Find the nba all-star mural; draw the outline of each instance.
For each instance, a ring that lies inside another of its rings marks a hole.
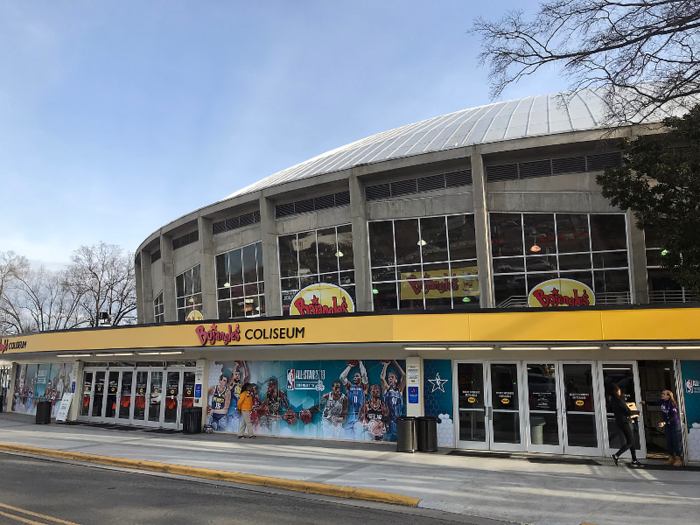
[[[228,361],[211,363],[207,407],[207,422],[216,431],[238,432],[241,417],[237,410],[237,403],[243,384],[248,383],[254,386],[255,398],[251,418],[255,434],[377,441],[396,441],[396,418],[405,415],[405,361],[387,360],[362,360],[335,361]]]

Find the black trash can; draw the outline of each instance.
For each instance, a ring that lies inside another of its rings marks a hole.
[[[418,452],[438,452],[437,435],[437,419],[434,417],[418,417],[416,420],[417,448]]]
[[[413,453],[416,449],[416,422],[414,417],[399,417],[397,420],[397,452],[402,452]]]
[[[4,412],[3,411],[5,399],[4,396],[0,396],[0,413]]]
[[[183,409],[183,433],[188,434],[192,434],[201,433],[202,425],[202,407],[188,407]]]
[[[36,424],[50,424],[51,420],[51,401],[41,401],[37,403],[36,414]]]

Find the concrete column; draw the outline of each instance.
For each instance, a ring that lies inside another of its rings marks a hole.
[[[163,288],[164,314],[166,322],[177,322],[176,294],[173,259],[172,241],[170,236],[166,235],[161,235],[160,242],[161,255],[163,274]]]
[[[626,214],[628,228],[627,239],[629,254],[631,289],[631,300],[632,304],[648,304],[649,302],[645,239],[643,231],[636,227],[634,214],[629,210]]]
[[[4,409],[8,412],[12,412],[12,401],[14,398],[14,394],[16,389],[16,385],[17,369],[20,365],[13,361],[11,368],[10,385],[6,392],[6,398],[4,401],[5,404]]]
[[[154,307],[153,303],[154,299],[153,295],[152,272],[151,253],[145,250],[141,252],[141,284],[143,303],[143,312],[139,312],[140,318],[139,322],[148,323],[155,323]]]
[[[263,252],[263,268],[265,292],[265,298],[266,316],[282,316],[281,287],[279,271],[277,233],[277,229],[275,215],[275,206],[273,202],[262,195],[259,200],[261,220],[261,240]]]
[[[206,409],[208,396],[207,392],[209,387],[208,383],[209,377],[209,361],[205,359],[198,359],[196,362],[196,372],[195,395],[197,391],[197,385],[201,385],[201,397],[199,398],[195,397],[193,406],[202,408],[202,417],[201,424],[203,428],[206,425],[207,419]]]
[[[373,311],[373,302],[371,282],[371,274],[369,264],[368,230],[365,201],[364,185],[357,176],[356,170],[354,169],[349,178],[349,188],[352,223],[354,268],[355,278],[356,307],[357,311]]]
[[[72,381],[68,388],[72,387],[72,383],[75,382],[75,390],[73,394],[71,403],[66,420],[70,421],[74,421],[78,419],[80,408],[82,404],[82,394],[84,390],[83,385],[83,364],[80,360],[73,362],[72,375],[73,373]]]
[[[136,256],[134,261],[135,281],[137,305],[137,323],[142,324],[146,322],[144,317],[146,308],[144,303],[142,275],[142,267],[141,260],[143,257],[143,251]]]
[[[483,160],[477,145],[472,148],[471,161],[473,188],[473,199],[478,272],[481,308],[491,308],[495,307],[493,289],[491,252],[486,193],[486,177]]]
[[[205,319],[218,319],[218,314],[216,296],[216,286],[215,263],[212,220],[202,217],[198,217],[199,241],[199,245],[202,285],[202,312]]]

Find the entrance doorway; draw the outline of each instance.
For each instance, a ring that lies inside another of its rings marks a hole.
[[[144,369],[126,368],[85,368],[83,378],[83,400],[81,408],[80,419],[97,422],[168,428],[178,430],[182,428],[182,407],[194,406],[195,370],[188,368],[144,368]]]
[[[643,429],[642,436],[645,440],[648,457],[668,457],[668,450],[665,437],[664,429],[658,426],[663,420],[663,414],[660,406],[654,404],[661,399],[661,392],[666,389],[674,393],[674,399],[678,402],[677,380],[673,360],[647,360],[638,362],[639,378],[641,399],[647,403],[642,406],[643,423],[639,423]]]
[[[458,403],[456,419],[458,423],[458,442],[460,447],[465,448],[499,450],[523,450],[523,426],[520,407],[523,396],[521,390],[521,364],[516,362],[458,362],[456,366],[456,375],[458,379],[456,383]]]
[[[553,361],[548,362],[534,361],[500,362],[455,362],[456,435],[457,447],[470,449],[526,451],[583,455],[601,455],[619,447],[619,435],[611,414],[607,417],[605,390],[606,384],[617,382],[632,402],[640,398],[639,374],[635,363],[579,362]],[[641,451],[645,452],[643,435]]]

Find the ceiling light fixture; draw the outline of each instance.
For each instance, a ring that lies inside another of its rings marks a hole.
[[[700,350],[700,346],[666,346],[667,351],[668,350]]]
[[[339,251],[335,253],[336,258],[337,257],[343,257],[344,253],[343,255],[342,251],[338,250]]]
[[[530,249],[531,252],[537,253],[541,251],[541,248],[535,243]]]
[[[664,350],[664,346],[610,346],[609,348],[612,350]]]
[[[493,350],[493,347],[489,346],[457,346],[453,347],[449,347],[448,350],[453,351],[489,351]]]
[[[545,351],[549,349],[548,347],[501,347],[501,350],[508,351],[525,351],[529,350],[536,351]]]
[[[560,346],[556,347],[550,347],[550,350],[598,350],[602,347],[598,346]]]
[[[404,347],[404,350],[409,351],[445,351],[448,349],[445,347],[412,347],[406,346],[408,347]]]
[[[418,241],[417,245],[423,247],[421,246],[425,246],[427,244],[425,240],[422,239]]]

